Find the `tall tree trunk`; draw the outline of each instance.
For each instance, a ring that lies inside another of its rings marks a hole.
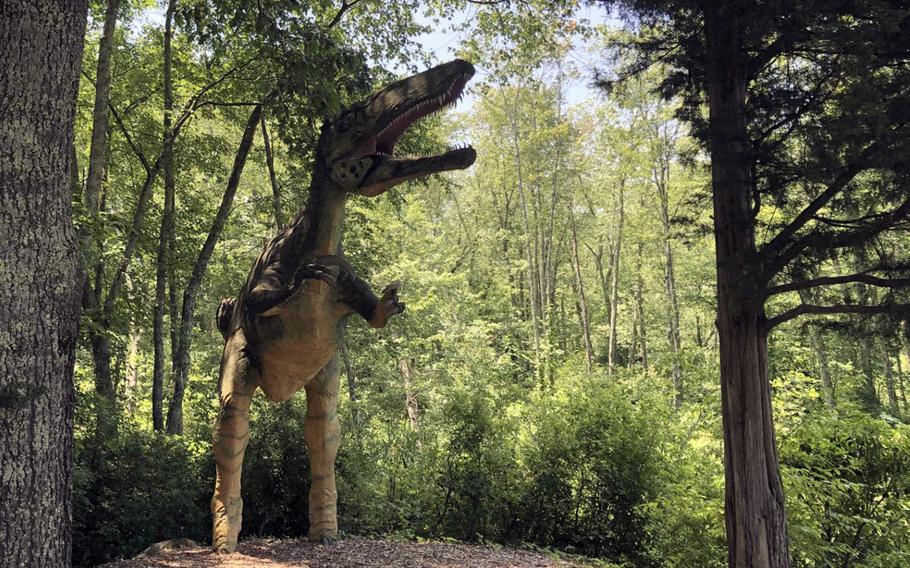
[[[670,346],[672,359],[671,374],[674,392],[674,407],[678,410],[681,406],[683,398],[682,372],[680,357],[681,346],[680,325],[680,314],[675,275],[674,257],[672,245],[669,205],[669,178],[671,142],[668,136],[662,139],[658,128],[658,142],[661,146],[660,158],[658,166],[653,173],[659,200],[659,213],[662,229],[662,240],[664,259],[664,286],[667,299],[670,309],[668,315],[668,342]]]
[[[574,272],[574,283],[573,288],[577,298],[577,302],[578,312],[583,338],[586,357],[586,370],[590,373],[592,369],[594,355],[590,327],[587,302],[584,287],[579,256],[577,230],[574,214],[570,213],[571,232],[572,242],[572,256]]]
[[[746,126],[746,71],[739,29],[743,26],[732,3],[707,3],[704,8],[706,44],[709,61],[707,79],[709,110],[709,131],[717,273],[717,326],[719,339],[725,468],[725,513],[729,566],[737,568],[782,568],[790,566],[783,490],[775,439],[767,364],[767,342],[762,290],[754,290],[757,268],[752,262],[755,252],[754,222],[752,217],[749,148]]]
[[[612,374],[616,363],[617,351],[618,331],[617,327],[618,323],[619,281],[622,244],[622,235],[624,223],[624,191],[625,179],[620,179],[618,186],[618,204],[614,232],[613,246],[611,251],[610,268],[611,281],[610,292],[610,307],[608,353],[608,370]]]
[[[175,194],[175,175],[173,167],[173,139],[170,134],[172,128],[174,104],[172,78],[172,29],[177,0],[170,0],[166,9],[163,43],[163,80],[164,102],[163,135],[164,144],[162,154],[165,196],[156,259],[156,277],[155,302],[153,316],[153,333],[154,357],[152,383],[152,406],[153,430],[164,431],[163,400],[163,390],[165,370],[164,319],[167,297],[167,288],[168,274],[173,262],[173,251],[171,244],[174,238]],[[176,326],[175,320],[171,319],[171,327]]]
[[[0,8],[0,133],[0,231],[4,243],[0,248],[0,351],[0,543],[0,567],[42,566],[65,567],[71,566],[72,520],[73,374],[82,282],[79,266],[79,245],[72,223],[70,180],[75,108],[87,11],[86,1],[5,1]]]
[[[102,183],[106,176],[108,148],[110,91],[111,85],[111,62],[120,0],[108,0],[106,4],[102,35],[99,45],[96,73],[92,129],[88,169],[83,196],[83,205],[90,224],[81,228],[79,236],[87,267],[94,267],[101,260],[96,250],[93,232],[97,230],[97,223],[101,200]],[[103,314],[94,309],[91,314],[94,324],[100,331],[93,334],[91,339],[96,391],[105,401],[113,401],[114,393],[111,365],[110,339],[106,332],[108,324]],[[109,414],[109,409],[101,408],[99,418]],[[84,285],[83,289],[90,293],[90,288]]]
[[[263,115],[260,120],[262,137],[270,183],[272,191],[273,203],[273,211],[276,229],[281,230],[285,223],[282,210],[281,191],[277,181],[274,164],[274,158],[271,143],[266,124],[265,116]]]
[[[535,371],[539,381],[541,378],[541,333],[540,326],[541,318],[539,298],[536,256],[533,251],[536,245],[536,239],[532,239],[528,207],[524,186],[522,157],[517,117],[518,110],[516,101],[511,120],[514,149],[514,156],[516,167],[516,179],[522,215],[523,230],[525,237],[524,248],[528,265],[527,271],[533,345],[535,353]]]
[[[183,434],[183,399],[189,372],[192,329],[196,297],[210,259],[228,217],[259,122],[262,110],[262,104],[255,106],[247,121],[222,201],[214,219],[206,240],[196,259],[191,275],[184,293],[180,320],[179,341],[174,374],[174,391],[169,405],[166,424],[166,433],[173,434]],[[269,94],[265,100],[273,98],[274,94]]]
[[[646,376],[649,370],[647,329],[645,319],[645,302],[644,297],[645,287],[643,272],[643,253],[644,245],[640,240],[637,244],[636,261],[636,282],[634,295],[635,303],[639,350],[643,371]]]

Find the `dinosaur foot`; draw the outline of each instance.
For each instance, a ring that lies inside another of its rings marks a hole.
[[[384,289],[373,316],[369,321],[369,325],[374,328],[381,328],[385,326],[389,318],[397,314],[402,313],[405,309],[405,303],[398,301],[398,290],[401,284],[397,281],[390,284]]]

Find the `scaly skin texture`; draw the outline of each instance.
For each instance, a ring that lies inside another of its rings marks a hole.
[[[217,473],[212,503],[213,524],[212,545],[217,552],[233,552],[242,525],[241,472],[244,454],[249,438],[249,413],[251,398],[259,387],[270,401],[285,401],[302,388],[307,392],[307,412],[304,431],[310,458],[312,480],[309,498],[309,539],[327,544],[337,538],[336,494],[334,466],[341,431],[337,415],[339,368],[336,352],[344,317],[357,312],[374,328],[384,327],[388,319],[404,310],[404,304],[398,301],[398,282],[387,286],[379,298],[354,272],[340,252],[345,202],[349,194],[377,196],[400,182],[444,171],[469,167],[476,157],[473,148],[453,149],[440,156],[400,159],[391,156],[396,140],[411,123],[456,101],[475,70],[469,63],[456,60],[395,83],[326,121],[322,127],[307,206],[262,250],[237,298],[223,300],[217,311],[217,324],[225,338],[219,382],[220,411],[212,434]]]

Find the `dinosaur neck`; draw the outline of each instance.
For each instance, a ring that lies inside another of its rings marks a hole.
[[[332,183],[322,176],[314,176],[310,191],[310,195],[300,220],[306,222],[306,232],[304,238],[308,252],[316,256],[337,254],[341,243],[346,195],[343,191],[337,191],[327,186]]]

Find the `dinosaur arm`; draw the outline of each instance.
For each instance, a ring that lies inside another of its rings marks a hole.
[[[338,282],[340,289],[340,296],[343,303],[366,320],[371,327],[378,328],[384,327],[389,317],[404,311],[406,305],[398,300],[398,294],[399,283],[395,282],[389,285],[384,289],[381,297],[376,296],[369,285],[351,270],[343,270],[339,276]]]

